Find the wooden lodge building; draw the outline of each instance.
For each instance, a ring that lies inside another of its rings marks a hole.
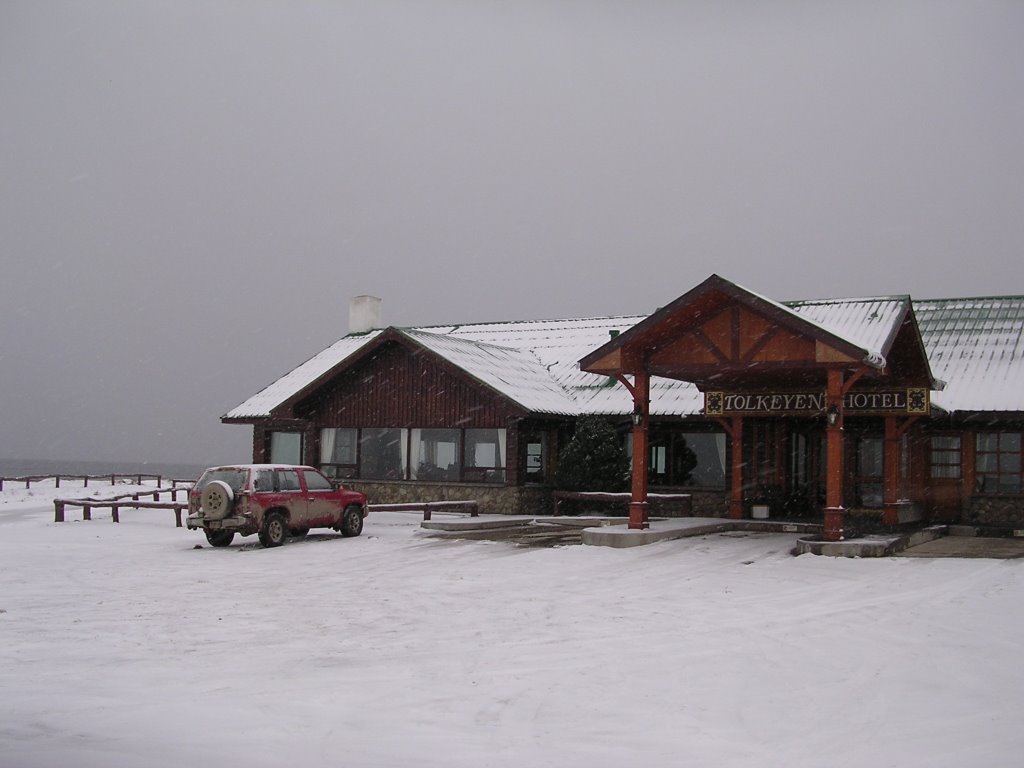
[[[360,296],[352,305],[352,332],[223,416],[223,422],[253,425],[253,460],[312,464],[364,491],[377,503],[476,498],[488,513],[549,514],[557,456],[582,414],[602,414],[619,428],[634,463],[630,526],[648,527],[648,492],[691,493],[693,515],[744,517],[768,507],[771,515],[824,520],[827,538],[839,538],[850,514],[889,525],[921,521],[957,521],[983,524],[1024,523],[1024,296],[918,301],[906,296],[777,303],[715,275],[650,316],[379,329],[379,300]]]

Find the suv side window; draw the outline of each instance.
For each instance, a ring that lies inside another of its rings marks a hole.
[[[333,490],[334,486],[319,472],[306,470],[304,474],[308,491],[312,491]]]
[[[255,492],[272,492],[274,489],[274,472],[269,470],[261,470],[256,473],[253,486]]]
[[[293,470],[276,470],[277,480],[277,490],[282,492],[287,491],[299,491],[300,487],[297,472]]]

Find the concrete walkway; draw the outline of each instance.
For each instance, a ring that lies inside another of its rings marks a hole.
[[[753,520],[732,520],[720,518],[674,518],[653,520],[648,530],[629,530],[626,517],[554,517],[482,516],[475,518],[454,518],[421,522],[421,527],[435,536],[453,538],[505,540],[523,544],[547,546],[578,543],[619,548],[641,546],[662,541],[733,531],[779,532],[810,535],[820,532],[821,525]]]
[[[1024,538],[999,538],[949,535],[911,547],[897,554],[902,557],[1015,559],[1024,558]]]
[[[1009,559],[1024,558],[1024,537],[996,538],[971,535],[972,529],[957,526],[935,525],[914,531],[867,536],[835,542],[820,540],[821,526],[817,524],[743,519],[707,518],[672,518],[652,520],[650,529],[630,530],[625,517],[542,517],[493,515],[477,517],[454,517],[421,522],[421,527],[431,535],[448,538],[507,541],[527,546],[560,546],[583,543],[588,545],[621,548],[641,546],[664,541],[736,531],[792,533],[798,536],[795,543],[797,553],[856,558],[895,556],[945,558],[951,557]]]

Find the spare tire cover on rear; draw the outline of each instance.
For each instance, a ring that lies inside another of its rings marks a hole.
[[[201,505],[203,509],[205,518],[216,520],[222,519],[227,516],[231,509],[234,498],[234,492],[228,484],[219,480],[214,480],[205,486],[201,493]]]

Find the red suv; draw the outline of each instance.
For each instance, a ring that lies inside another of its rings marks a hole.
[[[367,500],[365,494],[336,485],[315,469],[304,466],[282,465],[238,465],[206,469],[190,492],[187,525],[189,529],[202,529],[213,547],[227,547],[236,533],[245,536],[257,533],[263,547],[279,547],[289,536],[302,537],[312,528],[331,528],[348,537],[360,535],[367,512]]]

